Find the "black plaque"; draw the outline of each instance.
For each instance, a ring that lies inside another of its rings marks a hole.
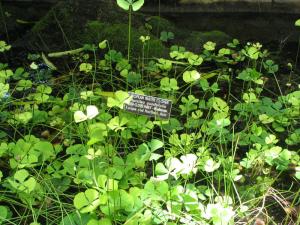
[[[129,92],[129,95],[133,97],[129,104],[124,104],[124,109],[129,112],[131,112],[137,114],[144,115],[152,117],[156,117],[162,119],[169,119],[171,111],[172,105],[172,101],[168,100],[169,99],[164,99],[151,96],[137,94],[135,93]]]

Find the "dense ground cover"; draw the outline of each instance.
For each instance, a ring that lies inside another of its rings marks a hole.
[[[122,53],[110,48],[110,40],[100,40],[99,45],[88,44],[75,51],[49,54],[53,57],[69,57],[71,70],[62,72],[50,61],[58,61],[42,54],[29,54],[30,65],[13,69],[5,62],[0,63],[0,224],[131,224],[299,224],[300,134],[300,84],[296,66],[292,63],[279,67],[270,54],[260,43],[248,43],[244,45],[235,39],[220,48],[216,42],[206,42],[196,54],[179,45],[170,46],[168,58],[149,57],[153,36],[147,33],[132,42],[140,42],[140,51]],[[172,111],[169,120],[130,113],[123,106],[133,100],[129,92],[172,100]],[[1,40],[0,52],[4,57],[11,50],[11,46]],[[166,32],[159,37],[166,43],[174,34]],[[283,80],[281,71],[288,71]],[[136,10],[143,5],[136,5],[132,9]],[[128,50],[132,39],[128,38]],[[122,8],[128,9],[125,3]]]

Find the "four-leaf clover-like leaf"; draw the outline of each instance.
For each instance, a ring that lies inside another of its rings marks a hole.
[[[143,6],[144,2],[144,0],[117,0],[117,3],[119,7],[127,11],[131,8],[129,7],[131,7],[133,11],[137,11]]]
[[[76,123],[78,123],[89,119],[93,119],[95,117],[99,114],[98,108],[97,107],[93,105],[88,105],[90,106],[87,106],[86,112],[88,113],[84,114],[84,112],[80,111],[76,111],[74,114],[74,119]]]

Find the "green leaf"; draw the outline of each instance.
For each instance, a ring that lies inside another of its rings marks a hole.
[[[133,154],[134,156],[134,160],[136,167],[143,168],[145,167],[145,163],[150,159],[151,153],[147,145],[145,144],[140,144],[138,148]]]
[[[25,112],[21,113],[15,114],[15,120],[20,123],[25,124],[26,124],[31,120],[33,116],[32,112]]]
[[[39,85],[36,89],[37,92],[40,93],[47,94],[51,94],[52,90],[53,89],[49,86],[45,85]]]
[[[164,91],[170,92],[171,91],[175,91],[179,89],[179,87],[177,85],[177,80],[173,78],[172,78],[165,77],[161,79],[160,84],[160,89]]]
[[[157,139],[152,139],[148,144],[149,148],[150,146],[150,151],[153,152],[157,150],[158,149],[162,148],[164,145],[165,144],[161,141]]]
[[[189,94],[188,98],[184,97],[182,97],[181,101],[183,101],[181,102],[185,104],[183,104],[178,107],[182,110],[181,115],[184,115],[191,111],[195,110],[196,108],[197,110],[197,105],[195,104],[199,102],[199,99],[195,98],[195,96],[191,95],[190,95]]]
[[[91,72],[93,68],[93,66],[89,63],[81,63],[80,66],[80,71],[87,73]]]
[[[176,119],[174,118],[170,118],[169,122],[168,120],[167,123],[163,124],[160,125],[160,124],[157,125],[162,126],[162,128],[168,132],[170,132],[174,130],[182,130],[183,128],[183,127],[180,122]]]
[[[160,40],[164,42],[167,42],[169,40],[174,39],[174,34],[172,32],[162,31],[160,35]]]
[[[130,4],[128,1],[124,0],[117,0],[117,3],[119,7],[127,11],[129,10]]]
[[[31,193],[35,188],[37,184],[36,180],[32,177],[31,178],[27,170],[23,169],[22,170],[18,170],[13,177],[15,179],[10,179],[9,182],[11,186],[19,191],[27,193]]]
[[[299,19],[295,21],[295,26],[298,26],[299,28],[300,24],[300,19]]]
[[[206,161],[204,166],[204,170],[207,172],[212,172],[216,170],[220,167],[220,163],[216,163],[213,159],[209,159],[207,160]]]
[[[191,83],[199,79],[200,79],[201,76],[199,72],[195,70],[191,71],[185,71],[183,74],[183,80],[187,83]]]
[[[203,58],[200,56],[195,54],[191,54],[188,58],[188,61],[190,65],[195,66],[201,65],[203,61]]]
[[[266,114],[260,114],[259,116],[259,120],[264,124],[272,123],[274,120],[274,118],[270,116],[269,116]]]
[[[81,192],[75,195],[74,201],[74,205],[76,208],[76,209],[80,210],[81,213],[84,213],[93,212],[100,204],[99,194],[97,190],[93,189],[88,189],[84,192]]]
[[[138,11],[144,4],[144,0],[136,0],[132,5],[133,12],[134,11]]]
[[[132,71],[130,72],[126,75],[127,79],[127,81],[128,83],[137,85],[141,80],[141,75],[140,73],[132,72]]]
[[[201,79],[200,81],[200,85],[204,92],[205,91],[206,91],[210,89],[210,86],[207,80],[205,79]]]
[[[209,41],[207,42],[203,45],[204,49],[208,51],[212,51],[215,50],[216,44],[216,43]]]
[[[90,145],[92,145],[98,142],[100,142],[104,140],[107,135],[107,128],[105,124],[101,123],[94,123],[89,125],[89,135],[90,139],[87,144]]]
[[[48,100],[50,96],[46,94],[42,93],[36,93],[35,95],[34,93],[34,98],[37,102],[42,103],[48,102],[46,101]]]
[[[278,140],[275,135],[271,134],[265,138],[265,142],[267,145],[271,144],[275,144],[279,141]]]
[[[0,81],[1,83],[5,83],[6,80],[10,78],[14,74],[12,70],[0,70]]]
[[[107,177],[106,175],[99,175],[97,179],[97,184],[98,182],[99,187],[106,191],[111,191],[118,190],[118,181],[115,180]]]
[[[125,190],[118,190],[116,191],[107,192],[106,194],[107,198],[107,204],[103,206],[101,206],[101,211],[106,215],[110,215],[115,213],[120,210],[124,210],[127,212],[132,212],[132,211],[134,208],[134,200],[133,196],[129,195]]]
[[[67,213],[63,218],[59,225],[85,225],[90,221],[93,219],[94,219],[95,215],[91,214],[83,214],[79,213],[76,209],[76,212],[71,213]]]
[[[115,96],[113,98],[111,97],[108,98],[107,102],[107,106],[111,108],[113,107],[117,107],[123,109],[124,105],[124,104],[128,104],[131,101],[132,97],[130,97],[128,93],[123,91],[117,91],[116,93],[115,91]]]
[[[209,99],[209,101],[208,105],[211,106],[212,106],[212,108],[219,112],[221,112],[228,113],[229,111],[229,107],[226,102],[222,99],[218,97],[213,97]]]
[[[216,93],[220,90],[217,82],[216,82],[212,84],[210,88],[213,92],[214,93]]]
[[[256,81],[261,77],[261,73],[257,71],[256,70],[251,68],[248,68],[244,70],[240,73],[239,74],[237,78],[245,81],[251,81],[255,82]]]
[[[285,142],[289,145],[296,145],[300,143],[300,129],[297,129],[292,132],[294,133],[292,133],[286,138]],[[0,151],[1,152],[1,149]],[[0,154],[1,156],[1,153]]]
[[[33,61],[30,65],[30,68],[33,70],[37,70],[38,69],[38,65],[34,62]]]
[[[275,146],[271,148],[266,150],[264,153],[265,160],[268,164],[272,166],[273,164],[274,166],[274,159],[278,158],[279,155],[282,150],[282,148],[277,146]]]
[[[33,148],[38,151],[41,152],[42,157],[41,160],[44,161],[51,159],[54,159],[55,157],[55,152],[53,146],[50,142],[44,141],[40,141],[34,145]]]
[[[103,40],[103,41],[99,43],[99,48],[101,49],[105,49],[107,46],[107,40]]]
[[[125,117],[119,118],[119,116],[115,116],[117,117],[112,118],[107,125],[110,129],[115,131],[115,132],[126,129],[125,125],[127,124],[129,120]]]
[[[131,6],[133,11],[137,11],[143,6],[144,2],[144,0],[117,0],[117,3],[119,7],[127,11],[128,11]]]
[[[158,62],[157,64],[160,69],[164,71],[170,71],[172,68],[172,61],[166,59],[161,58],[157,60],[159,61]]]
[[[0,82],[0,100],[8,95],[9,88],[9,84],[5,84]]]
[[[94,92],[92,91],[84,91],[80,92],[80,98],[86,100],[92,98],[94,96]]]
[[[112,225],[112,223],[110,219],[108,218],[104,218],[100,220],[99,220],[97,225]]]
[[[23,79],[19,81],[18,82],[16,86],[16,90],[19,91],[23,91],[28,89],[32,87],[32,81],[30,80],[25,80]]]
[[[163,157],[161,154],[151,153],[151,155],[149,159],[149,161],[154,161],[152,160],[156,161],[162,157]]]
[[[75,123],[76,123],[82,122],[88,119],[86,115],[85,116],[84,112],[80,111],[75,111],[74,116],[73,115]]]
[[[267,73],[271,73],[272,74],[277,72],[278,70],[278,65],[277,65],[271,60],[265,60],[267,61],[263,63],[264,68],[269,72]]]
[[[231,53],[230,49],[225,48],[221,48],[218,53],[218,54],[222,56],[227,55],[229,55]]]
[[[12,45],[6,45],[8,44],[4,41],[0,41],[0,52],[2,52],[10,50],[11,46]]]
[[[0,224],[2,224],[2,222],[7,222],[12,216],[12,212],[10,210],[7,206],[1,206],[0,204]],[[5,224],[7,223],[3,223]]]
[[[145,184],[144,189],[150,196],[151,197],[161,199],[165,199],[167,198],[167,194],[169,190],[169,186],[167,182],[163,181],[160,181],[150,180]]]
[[[258,100],[255,94],[256,93],[249,92],[251,93],[244,93],[243,96],[243,100],[247,103],[251,103],[258,102]]]
[[[155,174],[158,175],[163,175],[168,173],[169,172],[167,168],[162,164],[164,163],[158,163],[155,167]]]
[[[15,71],[13,77],[13,79],[18,80],[22,79],[23,78],[27,78],[29,77],[29,73],[27,72],[25,72],[24,68],[20,67],[18,67]]]
[[[256,47],[252,46],[248,48],[247,51],[247,55],[252,59],[257,60],[259,56],[260,51],[256,48]]]

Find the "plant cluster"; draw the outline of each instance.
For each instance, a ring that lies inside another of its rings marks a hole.
[[[0,63],[0,187],[0,224],[78,224],[99,225],[122,224],[129,225],[146,224],[196,224],[249,224],[258,217],[271,224],[294,222],[299,223],[293,216],[294,205],[299,204],[300,151],[300,91],[296,80],[291,79],[292,87],[285,92],[278,80],[279,66],[269,58],[269,53],[258,43],[249,43],[244,46],[235,39],[222,48],[217,48],[216,43],[208,42],[204,44],[200,53],[194,53],[181,46],[171,46],[169,58],[148,59],[144,56],[137,60],[124,57],[122,53],[110,48],[107,40],[100,42],[98,46],[85,45],[82,51],[74,55],[74,68],[69,73],[56,76],[49,66],[53,64],[44,56],[31,55],[32,64],[26,68],[10,69],[6,63]],[[123,106],[131,100],[127,91],[169,99],[174,103],[169,121],[128,113]],[[144,36],[139,39],[143,44],[143,56],[147,54],[149,36]],[[1,40],[0,51],[3,55],[11,47]],[[283,208],[280,216],[270,215],[272,207]],[[168,33],[164,39],[171,37]],[[47,65],[41,64],[42,59]]]

